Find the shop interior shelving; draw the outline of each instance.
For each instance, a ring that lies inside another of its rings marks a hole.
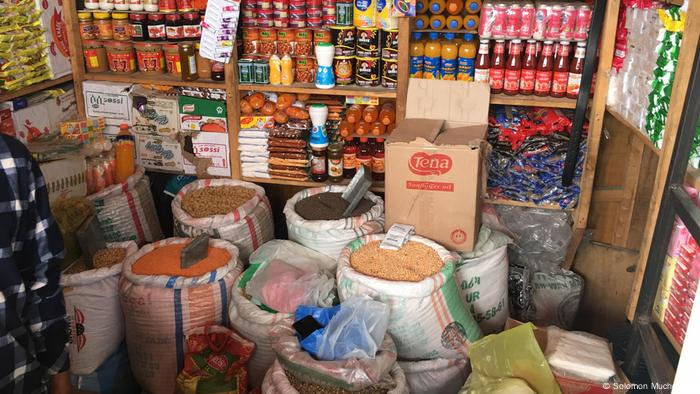
[[[8,101],[29,94],[37,92],[71,81],[74,77],[71,75],[67,75],[55,79],[43,81],[15,91],[6,92],[0,93],[0,102]]]

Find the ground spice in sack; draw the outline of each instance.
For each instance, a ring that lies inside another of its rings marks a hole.
[[[379,248],[381,241],[373,241],[356,250],[350,257],[350,265],[356,271],[365,275],[387,280],[398,281],[408,281],[417,282],[435,274],[445,265],[435,250],[419,242],[409,241],[398,251],[389,250]]]
[[[93,267],[96,269],[110,267],[123,261],[126,256],[126,248],[106,248],[104,249],[100,249],[96,251],[93,257]],[[82,258],[81,258],[69,267],[63,274],[76,274],[91,269],[87,267]]]
[[[296,203],[295,210],[298,214],[306,220],[334,220],[343,219],[343,211],[348,207],[348,202],[342,198],[342,193],[332,192],[326,192],[314,195],[305,198]],[[367,198],[363,198],[354,210],[350,216],[352,217],[361,215],[367,212],[373,207],[374,203]]]
[[[180,268],[180,258],[182,249],[189,243],[178,243],[159,247],[139,258],[132,267],[133,273],[140,275],[163,275],[172,276],[195,277],[203,275],[225,265],[231,258],[229,252],[224,249],[209,246],[208,251],[208,256],[194,265],[185,269]]]
[[[359,391],[350,391],[335,387],[322,385],[301,381],[292,374],[287,371],[284,371],[291,385],[301,394],[386,394],[389,390],[378,385],[372,386]]]
[[[195,190],[186,194],[182,200],[182,209],[194,218],[199,218],[217,215],[224,215],[232,212],[255,196],[256,191],[252,189],[240,186],[212,186]]]

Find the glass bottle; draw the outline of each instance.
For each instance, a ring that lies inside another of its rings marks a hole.
[[[385,161],[384,138],[377,138],[375,141],[374,148],[372,151],[372,180],[379,182],[383,182],[385,178]]]
[[[505,56],[505,40],[497,40],[494,48],[489,71],[489,81],[491,88],[491,93],[496,94],[501,93],[503,89],[505,70],[505,65],[506,61]]]
[[[508,57],[504,79],[504,83],[503,90],[506,95],[518,95],[521,76],[521,66],[522,68],[521,59],[522,47],[521,40],[515,39],[510,42],[509,58]]]
[[[311,179],[316,182],[324,182],[328,179],[327,166],[327,145],[319,145],[317,146],[312,146],[311,176]]]
[[[225,79],[224,68],[224,62],[212,61],[211,64],[211,72],[210,76],[212,80],[217,81],[222,81]]]
[[[579,42],[577,45],[573,61],[571,64],[569,72],[569,78],[567,84],[566,96],[573,99],[577,98],[579,93],[583,70],[586,48],[586,42]]]
[[[524,58],[522,63],[522,67],[520,79],[519,93],[522,95],[530,95],[534,92],[536,69],[537,64],[536,41],[534,40],[528,40],[526,45]]]
[[[490,62],[489,51],[489,40],[480,40],[480,43],[478,52],[477,57],[475,62],[474,79],[475,82],[489,83]]]
[[[179,49],[180,53],[181,73],[183,81],[192,81],[197,80],[199,76],[197,71],[196,52],[193,44],[187,43],[180,44]]]
[[[357,167],[357,145],[352,137],[345,138],[345,143],[343,149],[343,177],[347,179],[353,178],[356,173]]]
[[[332,182],[340,182],[343,178],[344,173],[343,158],[343,148],[342,144],[338,143],[333,143],[328,146],[328,179]]]
[[[553,60],[553,41],[545,41],[540,56],[537,67],[535,82],[534,94],[541,97],[549,95],[552,80]]]
[[[357,152],[357,169],[359,170],[361,166],[365,166],[367,171],[371,171],[372,160],[372,156],[369,145],[367,137],[361,137]]]
[[[559,55],[554,63],[552,81],[552,87],[550,95],[553,97],[563,97],[566,95],[567,85],[569,77],[569,71],[570,65],[569,54],[570,46],[568,41],[561,41],[559,49]]]

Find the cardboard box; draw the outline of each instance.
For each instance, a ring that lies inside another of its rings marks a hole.
[[[54,79],[72,73],[70,61],[67,28],[63,17],[64,12],[61,0],[35,0],[38,9],[42,10],[41,21],[41,25],[45,31],[44,35],[47,43],[49,44],[48,53],[48,65],[53,74]]]
[[[113,82],[89,81],[83,81],[83,91],[87,117],[104,117],[106,125],[104,133],[113,135],[118,133],[120,124],[125,123],[130,126],[132,125],[132,102],[130,92],[133,85]]]
[[[274,118],[271,116],[240,116],[240,129],[270,129],[274,127]]]
[[[21,109],[17,109],[12,112],[13,123],[17,138],[25,144],[47,135],[58,135],[60,131],[60,123],[77,117],[77,112],[75,96],[75,91],[71,89],[54,98],[51,93],[47,92],[38,93],[27,98],[27,106]]]
[[[227,133],[227,116],[225,102],[184,96],[179,96],[180,127],[182,131],[199,131],[210,132]]]
[[[177,96],[167,96],[161,93],[142,89],[135,89],[132,93],[132,121],[133,125],[132,130],[138,134],[148,134],[175,138],[179,131],[179,101]]]
[[[216,176],[231,177],[230,156],[230,151],[228,133],[208,132],[200,132],[192,140],[193,152],[196,157],[201,158],[210,158],[212,162],[207,171],[208,175]],[[185,158],[184,163],[185,174],[196,174],[196,167]]]
[[[415,226],[417,234],[433,240],[452,251],[471,251],[475,246],[481,221],[481,199],[485,186],[485,178],[488,174],[484,166],[489,149],[486,139],[489,98],[489,88],[487,84],[449,81],[410,79],[408,90],[406,118],[388,138],[386,144],[385,209],[387,230],[395,223],[403,223]]]
[[[137,163],[144,168],[167,172],[179,173],[183,173],[183,166],[182,147],[178,142],[169,138],[160,136],[142,135],[137,135],[137,144],[136,148],[137,156]]]
[[[83,197],[87,194],[86,169],[86,162],[83,157],[67,158],[39,164],[44,178],[48,192],[50,203],[58,198]]]

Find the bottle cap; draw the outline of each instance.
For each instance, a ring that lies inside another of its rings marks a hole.
[[[458,20],[454,19],[451,19],[449,22],[448,27],[454,29],[458,28],[460,24]]]
[[[429,39],[434,40],[438,39],[439,38],[439,34],[436,32],[430,32],[429,35]]]
[[[422,33],[418,32],[413,32],[412,34],[412,38],[415,40],[420,40],[422,37]]]
[[[384,138],[376,138],[376,142],[378,143],[382,143],[384,142]]]
[[[446,38],[444,39],[450,40],[454,40],[455,38],[455,34],[453,33],[445,33],[444,37]]]
[[[466,20],[466,26],[468,29],[472,29],[476,28],[476,20],[472,18]]]
[[[431,27],[435,29],[439,29],[443,26],[441,26],[441,21],[438,19],[436,19],[432,21]]]
[[[424,29],[426,27],[423,19],[417,19],[415,25],[416,23],[416,28],[420,29]]]
[[[474,37],[473,34],[469,33],[465,33],[463,37],[465,41],[469,41],[473,40]]]
[[[431,12],[436,13],[440,13],[440,4],[436,2],[431,4],[430,7]]]
[[[473,1],[469,3],[468,8],[471,12],[475,13],[479,11],[479,3],[475,1]]]

